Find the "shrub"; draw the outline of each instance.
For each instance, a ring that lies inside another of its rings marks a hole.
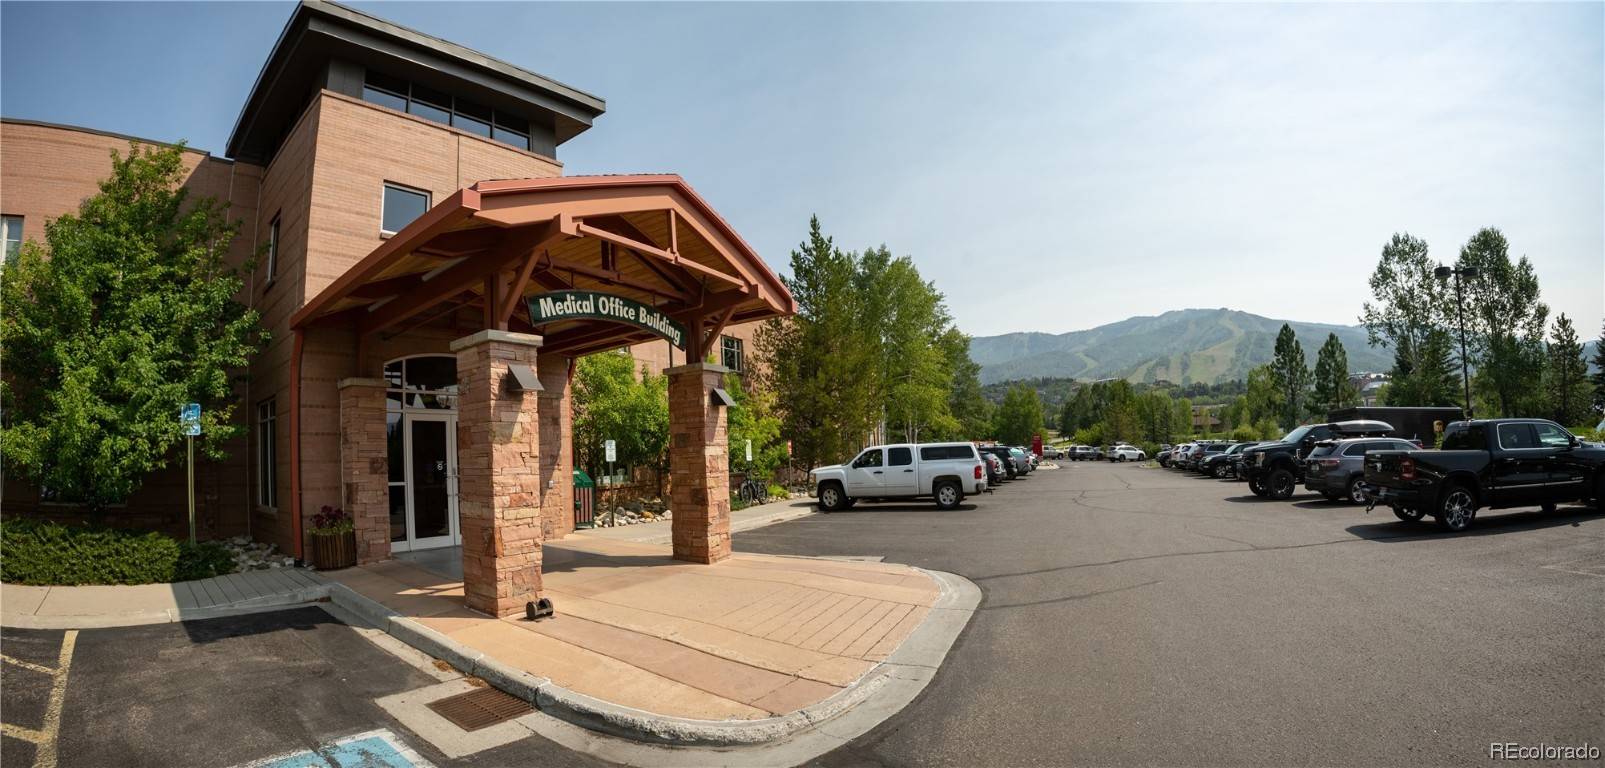
[[[0,582],[38,585],[123,584],[165,583],[209,577],[233,571],[233,559],[225,548],[211,541],[193,546],[156,532],[120,530],[93,526],[71,526],[36,520],[0,521]]]
[[[789,493],[785,486],[778,484],[772,483],[767,486],[767,493],[772,497],[779,497],[788,495]]]

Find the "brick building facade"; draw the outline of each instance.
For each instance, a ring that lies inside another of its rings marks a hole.
[[[571,361],[584,354],[624,347],[645,367],[684,383],[687,360],[708,357],[743,365],[758,321],[790,313],[792,300],[767,267],[678,177],[563,177],[557,149],[605,111],[601,99],[489,57],[332,3],[304,2],[293,14],[247,100],[224,157],[186,149],[186,189],[227,203],[242,228],[228,255],[236,265],[261,252],[240,299],[259,311],[272,339],[246,371],[237,416],[248,432],[223,462],[202,462],[197,471],[198,518],[204,538],[246,534],[300,554],[309,518],[323,505],[344,506],[358,516],[360,556],[373,561],[401,549],[464,543],[464,566],[487,574],[476,607],[499,612],[538,587],[538,553],[527,545],[571,530]],[[77,208],[109,171],[111,151],[127,152],[129,136],[7,118],[0,125],[0,196],[9,236],[42,241],[45,221]],[[679,348],[650,328],[585,317],[534,327],[522,306],[534,294],[599,291],[663,312],[690,330]],[[728,515],[727,480],[700,439],[675,448],[675,484],[698,496],[687,520]],[[117,514],[117,523],[175,531],[184,529],[183,467],[153,475]],[[675,425],[723,441],[722,414],[697,393],[719,385],[704,370],[682,389]],[[70,517],[77,513],[7,475],[4,512]],[[722,546],[706,530],[685,534],[702,561]],[[527,366],[536,383],[534,393],[508,387],[509,365]]]

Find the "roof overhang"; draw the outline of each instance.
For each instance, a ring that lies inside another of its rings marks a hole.
[[[525,114],[552,127],[558,145],[588,129],[607,107],[601,98],[465,47],[384,20],[330,1],[303,0],[289,19],[256,80],[238,118],[226,148],[229,157],[250,162],[266,162],[305,107],[308,94],[315,92],[331,59],[343,59],[450,92],[470,96],[487,105]]]
[[[616,295],[647,306],[693,330],[690,351],[700,357],[724,325],[792,315],[797,307],[787,287],[748,244],[677,175],[635,175],[488,181],[458,191],[389,239],[323,289],[292,317],[292,328],[353,324],[359,335],[396,334],[449,313],[470,312],[484,327],[536,331],[545,335],[544,349],[579,355],[653,339],[651,330],[597,319],[570,319],[533,326],[527,313],[528,298],[557,291],[596,291]]]

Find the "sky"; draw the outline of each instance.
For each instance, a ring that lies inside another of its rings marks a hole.
[[[1354,324],[1369,293],[1367,280],[1389,235],[1405,231],[1426,239],[1435,258],[1449,263],[1478,228],[1495,225],[1536,266],[1545,301],[1591,338],[1605,316],[1605,4],[1063,4],[461,3],[352,3],[368,12],[494,56],[605,98],[609,108],[591,130],[558,148],[566,173],[674,172],[682,175],[781,273],[815,214],[840,246],[854,251],[883,244],[907,257],[942,291],[959,327],[975,336],[1022,331],[1062,332],[1188,307],[1229,307],[1279,319]],[[32,4],[0,3],[0,114],[97,128],[222,152],[247,92],[291,11],[292,3]]]

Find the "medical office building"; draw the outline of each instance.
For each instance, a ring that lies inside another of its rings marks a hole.
[[[558,149],[601,117],[606,104],[595,96],[467,49],[333,3],[297,5],[242,109],[224,158],[187,150],[188,190],[228,202],[242,229],[229,254],[237,264],[260,252],[241,299],[259,311],[272,340],[250,365],[238,414],[250,432],[225,463],[203,463],[197,474],[197,500],[203,536],[248,535],[303,554],[308,522],[322,505],[343,506],[357,521],[359,559],[373,562],[405,550],[461,545],[469,606],[504,614],[539,589],[539,541],[572,531],[571,383],[576,357],[623,348],[670,381],[673,530],[676,557],[710,563],[728,554],[728,489],[721,365],[743,367],[757,322],[793,312],[793,298],[767,265],[681,178],[671,175],[563,176]],[[43,240],[45,221],[76,209],[110,171],[110,151],[127,152],[128,136],[7,118],[0,129],[0,196],[7,249],[23,239]],[[119,511],[119,523],[180,531],[184,520],[183,471],[181,466],[156,476]],[[5,513],[71,517],[74,509],[7,477]]]

